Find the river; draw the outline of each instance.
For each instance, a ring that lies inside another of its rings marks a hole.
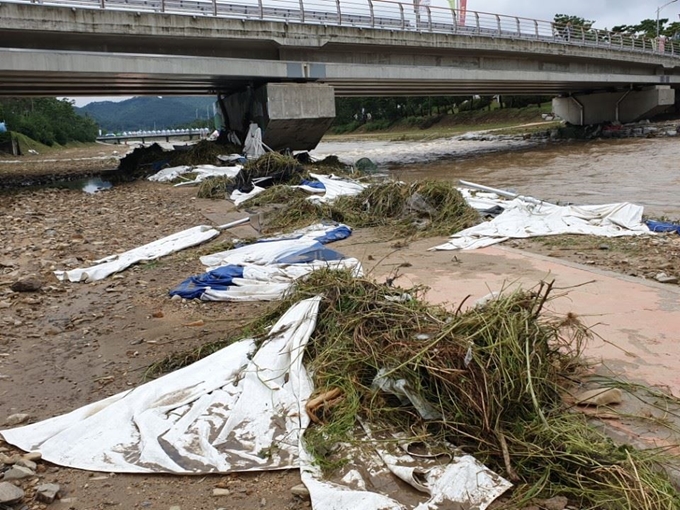
[[[647,216],[680,218],[680,202],[677,197],[680,187],[680,139],[669,138],[577,141],[541,143],[504,138],[485,141],[458,138],[422,142],[354,141],[337,141],[323,142],[312,155],[319,157],[328,154],[335,154],[345,161],[355,161],[361,157],[369,157],[395,177],[407,181],[418,179],[458,180],[463,179],[499,188],[507,189],[553,202],[583,204],[599,204],[615,202],[631,202],[644,206]]]

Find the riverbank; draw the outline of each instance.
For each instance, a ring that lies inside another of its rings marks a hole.
[[[20,190],[2,200],[0,214],[6,220],[0,227],[4,242],[0,250],[0,316],[3,328],[0,370],[5,388],[0,408],[0,420],[21,412],[29,415],[30,422],[48,418],[142,384],[147,368],[174,354],[182,355],[226,338],[272,305],[265,303],[220,303],[169,299],[167,290],[189,276],[205,271],[197,257],[222,249],[233,237],[246,238],[258,235],[250,226],[240,226],[205,244],[150,263],[138,265],[108,279],[88,284],[59,282],[51,271],[89,265],[92,261],[198,224],[223,224],[243,216],[226,201],[196,199],[196,190],[137,180],[91,196],[76,190]],[[308,508],[310,504],[289,491],[300,481],[296,472],[196,477],[93,474],[44,464],[41,481],[61,484],[63,500],[55,507],[101,509],[112,507],[166,509],[175,505],[183,509],[240,507],[292,510]],[[412,242],[376,229],[357,229],[352,237],[332,247],[360,259],[373,279],[396,278],[399,285],[423,284],[434,288],[430,298],[457,306],[471,289],[455,287],[459,271],[477,278],[484,294],[491,277],[499,281],[536,283],[550,274],[535,268],[524,269],[515,258],[505,259],[483,252],[427,252],[427,248],[444,242],[443,237]],[[593,267],[628,268],[646,264],[648,273],[668,268],[662,256],[677,258],[677,236],[645,236],[612,240],[559,237],[518,242],[517,248],[553,250],[550,256],[589,257],[584,262]],[[36,292],[13,292],[10,286],[32,276],[41,286]],[[228,495],[213,496],[214,489],[226,489]],[[565,310],[573,308],[568,298],[563,300]],[[625,255],[628,264],[613,263]],[[648,260],[651,250],[658,258],[656,262]]]

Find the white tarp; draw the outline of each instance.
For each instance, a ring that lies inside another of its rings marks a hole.
[[[242,265],[251,264],[263,266],[274,264],[277,260],[298,252],[305,248],[311,248],[318,243],[318,239],[341,227],[347,227],[343,225],[326,225],[319,223],[276,237],[271,237],[259,242],[233,249],[207,255],[200,257],[200,262],[210,270],[227,265]]]
[[[250,471],[298,467],[299,437],[306,424],[304,404],[311,393],[311,383],[302,364],[304,348],[315,326],[319,297],[296,303],[273,327],[268,341],[256,352],[255,339],[246,339],[231,345],[189,366],[133,389],[61,416],[30,425],[1,432],[5,440],[27,451],[41,451],[43,460],[63,466],[105,472],[130,473],[200,473]]]
[[[182,175],[191,172],[192,167],[187,165],[182,165],[184,166],[169,167],[161,170],[155,174],[148,177],[148,180],[154,182],[169,182],[176,179]]]
[[[244,202],[252,198],[265,191],[265,188],[260,187],[255,185],[251,191],[247,193],[242,192],[236,189],[232,192],[230,196],[230,200],[234,202],[234,205],[238,207],[240,205]]]
[[[218,166],[205,164],[193,168],[191,172],[196,174],[196,179],[175,184],[176,187],[189,186],[197,185],[208,178],[215,177],[224,177],[233,178],[237,176],[242,169],[242,165],[224,166]]]
[[[170,182],[188,173],[195,173],[196,177],[192,180],[188,180],[175,186],[184,186],[195,185],[210,177],[224,176],[229,177],[236,177],[242,168],[242,165],[223,166],[219,166],[204,164],[205,165],[191,166],[186,165],[166,168],[161,170],[155,174],[148,177],[148,181],[161,182]]]
[[[319,269],[350,270],[355,277],[363,276],[363,269],[360,261],[354,258],[346,258],[335,261],[329,261],[319,260],[307,263],[258,265],[254,264],[243,264],[243,278],[233,278],[233,285],[224,290],[207,289],[201,296],[201,300],[208,301],[272,301],[282,299],[286,293],[297,279],[304,277]]]
[[[612,237],[648,234],[650,229],[642,222],[643,208],[634,204],[624,203],[601,205],[571,206],[561,206],[538,202],[528,202],[520,198],[502,203],[505,211],[492,220],[454,234],[448,242],[431,249],[440,250],[477,249],[504,241],[510,238],[524,238],[564,234],[579,234],[608,237]]]
[[[324,195],[314,195],[308,198],[311,200],[330,203],[341,196],[354,196],[360,194],[367,186],[351,180],[326,175],[310,173],[310,175],[313,179],[317,180],[323,184],[326,190]]]
[[[57,278],[62,281],[66,279],[72,282],[90,282],[103,279],[110,275],[121,271],[132,265],[141,261],[153,260],[161,257],[205,242],[219,235],[219,231],[209,226],[201,225],[171,235],[134,249],[95,261],[96,265],[85,268],[79,268],[67,271],[54,271]]]
[[[271,330],[269,338],[257,349],[252,339],[237,342],[189,366],[151,382],[59,417],[2,432],[3,439],[27,451],[40,451],[44,460],[60,465],[99,472],[200,474],[271,470],[300,467],[302,480],[310,490],[314,510],[355,510],[475,508],[483,510],[509,487],[509,483],[467,455],[460,454],[452,448],[436,455],[409,454],[407,437],[394,437],[388,442],[372,436],[367,424],[362,424],[365,436],[363,444],[352,446],[356,451],[347,474],[340,480],[326,480],[305,449],[302,437],[310,422],[305,406],[313,390],[312,382],[302,363],[305,347],[316,325],[319,297],[302,301],[290,308]]]

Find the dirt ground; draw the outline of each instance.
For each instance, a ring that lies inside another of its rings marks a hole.
[[[138,265],[103,281],[87,284],[61,283],[51,271],[86,266],[95,260],[199,224],[220,224],[242,216],[226,202],[195,199],[195,190],[147,182],[135,182],[92,195],[76,190],[53,189],[21,190],[0,194],[0,361],[0,423],[15,413],[28,413],[32,422],[58,415],[143,383],[147,367],[173,353],[181,353],[228,337],[269,304],[205,303],[168,299],[167,291],[187,277],[204,271],[197,256],[219,250],[231,237],[252,237],[255,233],[248,225],[225,233],[211,242],[150,263]],[[114,508],[209,510],[233,508],[265,508],[287,510],[310,507],[308,502],[292,495],[289,489],[300,482],[296,471],[243,475],[192,477],[168,476],[110,475],[72,470],[43,463],[38,470],[40,481],[59,483],[63,497],[49,508],[83,510]],[[611,239],[561,237],[511,242],[511,246],[646,278],[653,278],[660,272],[680,276],[680,235]],[[385,278],[409,264],[425,263],[419,247],[413,248],[382,233],[376,242],[376,232],[358,231],[347,245],[375,277]],[[43,288],[34,292],[13,292],[10,285],[31,275],[39,279]],[[22,483],[28,495],[26,502],[28,509],[46,508],[30,499],[35,481]],[[398,250],[404,260],[392,265],[381,263],[386,255]],[[212,496],[214,488],[229,488],[230,496]],[[0,453],[13,454],[16,450],[4,444]]]

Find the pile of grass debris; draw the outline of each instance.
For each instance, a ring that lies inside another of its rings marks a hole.
[[[218,164],[217,156],[234,153],[240,153],[241,149],[237,146],[230,144],[219,144],[206,140],[201,140],[195,144],[170,151],[164,150],[160,145],[155,143],[148,147],[139,147],[120,160],[116,181],[129,181],[146,177],[164,168],[185,165],[196,166],[202,164]]]
[[[396,236],[448,236],[475,225],[480,221],[479,214],[468,205],[460,193],[452,183],[437,181],[419,181],[414,183],[388,182],[370,186],[357,196],[341,196],[331,204],[314,203],[304,197],[286,202],[287,206],[269,213],[265,219],[267,231],[296,229],[306,225],[315,220],[326,220],[342,222],[356,228],[367,227],[389,227],[391,233]],[[265,203],[262,197],[259,203]]]
[[[566,496],[578,508],[658,510],[680,508],[680,498],[659,464],[661,453],[617,445],[587,423],[584,416],[566,409],[562,396],[570,380],[581,368],[580,353],[589,332],[573,316],[562,319],[547,316],[543,308],[550,297],[551,285],[542,284],[531,292],[519,291],[462,312],[451,312],[425,303],[415,290],[407,291],[356,278],[347,272],[317,271],[301,282],[280,306],[257,322],[260,331],[278,319],[293,303],[319,294],[323,295],[317,325],[306,351],[306,365],[314,378],[315,395],[334,394],[333,404],[314,409],[317,423],[305,432],[306,445],[322,467],[332,470],[346,462],[341,445],[357,440],[353,433],[360,418],[373,428],[415,435],[424,443],[457,445],[515,483],[511,508],[538,497]],[[415,408],[372,386],[380,370],[393,380],[404,379],[411,391],[442,417],[425,421]]]
[[[200,198],[224,199],[226,194],[231,193],[235,188],[245,192],[251,190],[259,178],[267,178],[267,185],[298,185],[305,179],[309,177],[308,173],[294,157],[273,152],[269,152],[258,158],[247,162],[236,177],[232,178],[226,177],[214,177],[204,180],[199,187],[197,195]],[[268,199],[266,194],[264,203],[273,203],[280,198],[280,193]]]

